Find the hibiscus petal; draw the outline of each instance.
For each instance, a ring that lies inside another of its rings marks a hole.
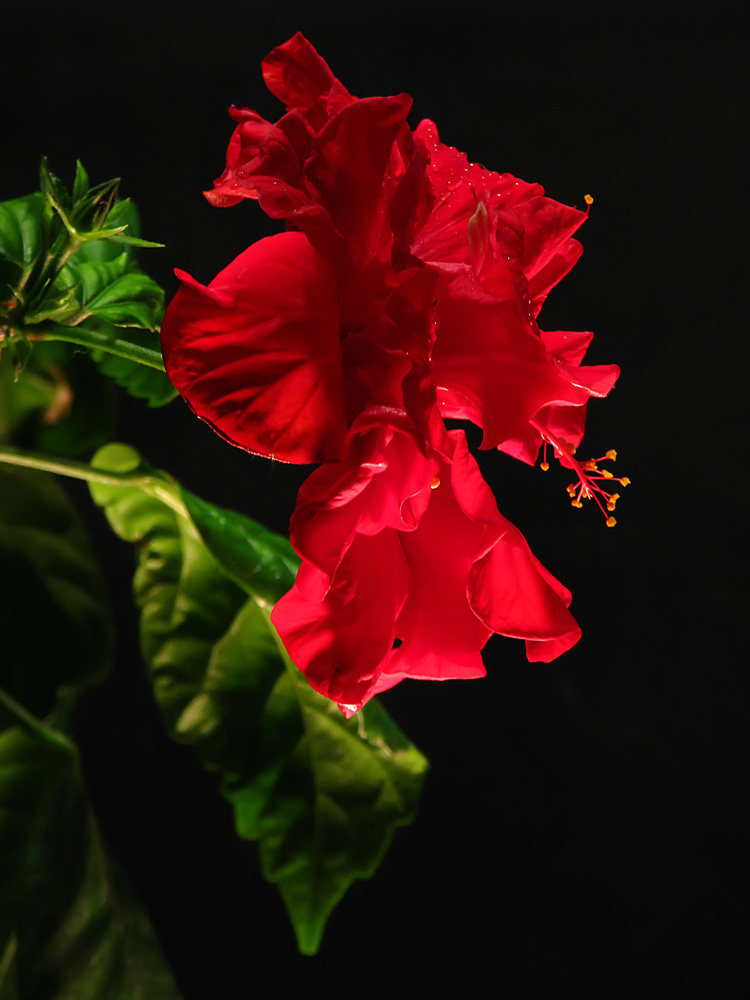
[[[592,341],[594,334],[588,331],[541,331],[540,334],[546,350],[553,356],[567,365],[576,366],[581,364]]]
[[[541,337],[547,351],[560,365],[560,370],[571,383],[584,389],[591,396],[604,397],[612,389],[620,374],[619,366],[612,364],[606,365],[584,366],[581,363],[594,336],[589,332],[561,331],[541,332]]]
[[[481,520],[468,517],[457,501],[453,488],[455,469],[443,462],[438,484],[431,494],[429,506],[421,517],[417,531],[400,537],[410,570],[410,591],[395,630],[404,643],[394,654],[393,668],[409,676],[453,678],[476,676],[481,664],[480,651],[492,632],[474,613],[467,598],[467,585],[477,553],[484,549],[487,525]]]
[[[540,333],[548,354],[557,362],[557,373],[574,387],[581,390],[577,399],[557,401],[544,406],[533,417],[534,426],[528,425],[513,438],[500,443],[499,450],[529,464],[535,464],[543,439],[539,429],[543,429],[553,437],[562,438],[575,447],[579,446],[584,435],[587,403],[590,396],[605,396],[611,390],[619,375],[619,369],[617,365],[584,366],[580,364],[594,335],[589,332],[553,331]]]
[[[289,108],[308,108],[314,106],[319,99],[326,96],[337,81],[329,66],[312,45],[299,31],[289,40],[271,51],[261,62],[263,77],[268,89]]]
[[[394,97],[379,97],[357,100],[332,117],[316,138],[315,151],[305,165],[305,172],[309,186],[316,191],[319,202],[327,209],[340,233],[344,236],[351,259],[361,264],[377,254],[382,236],[382,227],[389,222],[381,202],[385,172],[391,158],[391,151],[398,132],[402,129],[412,103],[407,94]]]
[[[472,610],[488,629],[506,636],[531,640],[554,640],[575,635],[571,645],[580,637],[580,629],[568,610],[572,595],[533,555],[522,533],[497,510],[493,494],[483,478],[473,457],[469,454],[464,435],[460,432],[451,432],[454,448],[451,479],[456,499],[464,513],[478,524],[487,526],[484,549],[476,552],[468,576],[467,595]]]
[[[386,528],[409,532],[416,528],[430,498],[430,484],[439,464],[417,449],[411,436],[397,429],[393,424],[373,423],[365,415],[351,431],[346,457],[343,462],[322,466],[310,475],[299,491],[296,511],[291,520],[290,537],[297,552],[332,577],[340,561],[356,534],[374,535]]]
[[[511,273],[501,263],[492,268],[492,295],[474,278],[467,276],[456,279],[443,288],[438,298],[438,326],[433,358],[433,369],[445,415],[462,415],[477,422],[484,429],[483,448],[495,447],[524,433],[528,422],[543,405],[559,401],[580,404],[588,398],[588,392],[571,384],[548,354],[526,313]]]
[[[205,287],[184,273],[177,272],[183,284],[165,312],[162,328],[162,345],[168,376],[196,414],[230,442],[249,451],[289,462],[310,463],[334,459],[340,454],[346,432],[343,376],[339,341],[338,288],[333,270],[300,233],[284,233],[256,242]]]
[[[325,593],[325,600],[315,600],[314,586],[303,580],[276,603],[271,618],[293,661],[304,673],[311,685],[322,694],[340,703],[357,706],[367,700],[394,642],[394,624],[407,593],[408,575],[406,563],[395,532],[386,531],[374,536],[357,535],[339,566],[334,583]],[[320,590],[324,589],[329,577],[314,567],[305,563],[299,572],[318,577]]]
[[[573,267],[583,252],[581,244],[571,237],[587,219],[586,213],[558,202],[541,194],[515,204],[514,208],[524,226],[523,247],[521,266],[528,282],[529,295],[539,307],[548,293]]]
[[[311,199],[305,189],[302,167],[310,152],[312,140],[309,126],[298,113],[292,112],[282,117],[276,124],[271,124],[251,109],[232,107],[229,115],[239,122],[231,137],[227,151],[225,171],[214,183],[214,190],[203,192],[213,206],[225,207],[235,204],[243,198],[259,199],[264,211],[273,218],[284,218],[310,205]]]
[[[557,639],[568,636],[580,637],[580,629],[556,590],[539,570],[537,563],[520,531],[509,523],[507,530],[486,555],[474,565],[469,585],[469,600],[475,612],[492,631],[510,637],[535,640]]]

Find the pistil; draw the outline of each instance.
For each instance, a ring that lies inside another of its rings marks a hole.
[[[576,448],[562,437],[558,437],[532,421],[532,423],[543,437],[543,453],[541,468],[545,471],[549,469],[547,458],[547,448],[548,442],[554,449],[555,455],[563,466],[576,473],[577,481],[568,485],[567,490],[573,507],[582,508],[584,499],[593,499],[605,518],[607,527],[613,527],[617,524],[613,513],[620,494],[604,488],[603,484],[618,484],[625,489],[630,483],[629,477],[617,477],[609,469],[599,466],[604,461],[615,461],[618,453],[612,448],[602,456],[581,462],[575,459]]]

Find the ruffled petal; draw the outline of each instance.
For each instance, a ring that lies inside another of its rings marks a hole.
[[[301,32],[296,32],[288,41],[273,49],[261,62],[263,77],[269,91],[286,105],[287,109],[297,108],[305,110],[315,106],[322,98],[326,98],[335,84],[341,86],[325,61]]]
[[[493,267],[491,293],[473,277],[467,275],[456,279],[441,290],[437,304],[438,326],[432,361],[438,395],[445,416],[460,416],[473,421],[484,429],[483,448],[495,447],[524,433],[528,422],[540,408],[551,402],[583,403],[588,397],[589,392],[574,385],[559,370],[554,360],[547,352],[518,294],[512,274],[501,263]]]
[[[587,401],[592,396],[606,396],[619,376],[619,367],[615,365],[585,366],[580,365],[594,335],[589,332],[554,331],[540,333],[547,352],[557,365],[556,372],[573,386],[582,391],[577,398],[545,405],[533,416],[533,427],[530,423],[514,437],[499,444],[500,451],[533,465],[536,461],[543,439],[540,428],[553,437],[563,439],[577,449],[584,437]]]
[[[372,696],[371,692],[394,643],[396,621],[408,589],[408,569],[396,532],[384,531],[375,536],[357,535],[340,562],[333,582],[317,568],[303,562],[295,586],[275,604],[271,618],[293,660],[316,690],[334,701],[358,707]]]
[[[291,112],[272,125],[251,109],[235,107],[229,109],[231,116],[238,124],[231,137],[227,151],[225,171],[215,181],[213,190],[203,192],[213,206],[224,207],[235,204],[244,198],[259,199],[265,212],[274,218],[281,218],[304,209],[311,201],[304,184],[303,165],[310,153],[312,138],[309,126],[299,114]]]
[[[520,532],[498,512],[492,495],[468,450],[463,432],[442,433],[426,462],[410,433],[384,423],[353,439],[340,469],[319,469],[303,487],[292,523],[291,539],[303,560],[294,589],[279,602],[272,618],[291,656],[316,689],[337,701],[348,715],[374,695],[406,678],[439,680],[476,678],[484,675],[481,651],[492,632],[526,640],[530,658],[553,658],[576,641],[581,632],[567,609],[571,595],[536,561]]]
[[[387,668],[416,678],[451,679],[475,677],[484,674],[480,652],[492,632],[474,612],[467,597],[467,586],[477,554],[486,544],[487,526],[483,521],[468,517],[458,502],[453,488],[456,469],[444,461],[441,465],[439,481],[431,493],[429,506],[422,516],[417,531],[400,537],[410,570],[409,595],[396,625],[396,634],[403,641]]]
[[[560,596],[540,572],[538,565],[520,531],[508,523],[505,531],[486,555],[474,565],[469,585],[469,598],[472,607],[484,623],[493,631],[505,636],[540,641],[575,635],[575,642],[582,633]]]
[[[549,291],[573,268],[583,251],[582,245],[571,237],[587,219],[586,213],[544,196],[540,193],[515,203],[513,207],[523,226],[523,246],[520,262],[528,287],[528,294],[535,306],[535,316],[539,311]]]
[[[363,266],[379,252],[383,240],[391,238],[389,220],[382,201],[386,169],[391,159],[392,147],[411,107],[411,99],[405,95],[394,97],[380,97],[358,100],[344,108],[330,119],[316,138],[314,152],[304,166],[308,187],[316,193],[315,198],[328,211],[337,229],[345,239],[349,258],[356,266]]]
[[[572,596],[535,558],[521,532],[498,511],[492,492],[484,480],[473,457],[469,454],[464,435],[460,432],[450,432],[454,448],[452,459],[452,484],[456,501],[467,518],[484,526],[483,546],[476,548],[468,576],[467,595],[472,611],[488,629],[502,635],[534,641],[556,639],[575,633],[577,641],[581,631],[567,609]]]
[[[290,538],[299,555],[332,577],[355,534],[374,535],[386,528],[409,532],[416,528],[429,501],[431,480],[438,470],[437,459],[428,457],[416,447],[412,436],[403,429],[409,425],[404,413],[401,428],[363,416],[351,432],[345,462],[325,465],[314,471],[301,487],[290,527]]]
[[[205,288],[185,273],[177,272],[182,284],[165,313],[162,329],[162,345],[166,368],[172,382],[198,416],[234,445],[286,462],[310,463],[334,459],[340,455],[346,432],[344,386],[339,337],[338,290],[334,271],[300,233],[283,233],[254,243]]]

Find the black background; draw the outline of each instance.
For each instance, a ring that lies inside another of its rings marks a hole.
[[[748,364],[744,312],[740,313],[746,226],[740,217],[748,166],[747,36],[740,27],[740,3],[395,3],[212,2],[183,6],[133,0],[120,6],[73,2],[50,11],[35,4],[3,12],[2,199],[34,189],[41,153],[66,181],[79,157],[95,183],[118,174],[142,212],[143,235],[168,245],[143,257],[143,265],[173,294],[175,266],[206,282],[250,242],[277,229],[254,204],[215,210],[201,196],[223,167],[231,103],[246,104],[275,120],[282,110],[262,85],[259,62],[272,47],[302,29],[351,91],[359,96],[405,92],[415,98],[411,124],[430,116],[445,140],[489,167],[542,183],[551,197],[581,207],[586,192],[596,199],[581,235],[585,256],[544,305],[541,327],[595,330],[590,361],[620,363],[622,378],[609,399],[590,405],[586,452],[618,449],[618,468],[634,482],[618,506],[618,527],[610,532],[593,509],[570,510],[561,469],[542,474],[495,453],[480,459],[503,512],[521,528],[541,561],[571,588],[584,640],[553,665],[528,665],[520,643],[495,637],[486,648],[487,679],[441,684],[405,683],[384,697],[387,708],[432,762],[418,821],[398,834],[376,878],[355,884],[334,913],[318,958],[299,958],[278,893],[258,875],[255,847],[235,840],[230,813],[190,751],[163,736],[139,662],[129,590],[133,551],[110,536],[98,512],[86,508],[113,588],[120,632],[115,676],[81,706],[79,732],[91,794],[106,833],[145,900],[186,1000],[241,998],[302,987],[342,995],[387,995],[413,984],[429,989],[458,973],[462,996],[479,996],[488,971],[491,992],[506,995],[741,997],[748,996],[747,895],[742,873],[745,848],[747,674],[744,606],[745,402]],[[125,400],[118,433],[200,495],[285,530],[305,470],[270,464],[224,445],[178,401],[160,412]]]

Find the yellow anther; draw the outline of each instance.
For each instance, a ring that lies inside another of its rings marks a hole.
[[[615,449],[609,449],[606,453],[605,457],[611,461],[615,461],[617,457],[617,453]]]
[[[434,490],[440,486],[440,479],[439,475],[433,476],[430,484],[430,488]]]
[[[619,480],[620,484],[624,487],[630,485],[631,481],[628,477],[624,477]]]
[[[583,503],[579,500],[573,500],[572,502],[572,506],[579,509],[583,507]]]
[[[549,463],[543,461],[540,465],[541,470],[546,472],[550,469]]]
[[[614,527],[616,524],[616,519],[613,517],[609,517],[606,521],[606,526],[609,527]]]
[[[586,204],[590,206],[593,202],[594,201],[593,197],[589,194],[585,194],[584,196],[584,200]]]
[[[607,503],[607,510],[611,512],[615,510],[616,505],[614,500],[610,499]]]
[[[613,477],[613,473],[605,469],[601,469],[601,474],[604,478],[608,479],[612,479]]]

